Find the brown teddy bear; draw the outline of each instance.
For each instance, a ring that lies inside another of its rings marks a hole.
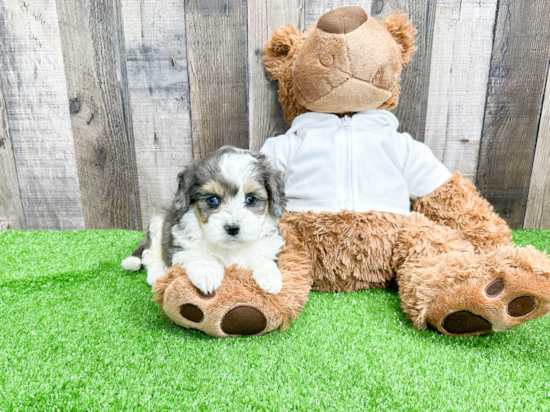
[[[415,50],[415,30],[406,17],[397,12],[377,23],[359,7],[344,7],[325,14],[303,34],[292,26],[277,29],[264,47],[264,64],[269,76],[279,84],[279,100],[291,129],[284,135],[268,139],[262,150],[285,175],[288,211],[281,223],[281,233],[287,242],[278,259],[283,278],[283,291],[278,295],[266,294],[254,284],[249,275],[234,267],[226,269],[226,277],[213,298],[201,297],[187,279],[182,269],[174,267],[155,284],[156,299],[169,317],[182,326],[198,328],[214,336],[232,336],[242,334],[261,334],[285,325],[300,312],[310,289],[328,292],[350,292],[372,287],[383,288],[396,279],[404,312],[418,329],[433,328],[446,335],[465,336],[506,330],[550,312],[550,264],[546,255],[531,247],[515,248],[511,242],[511,233],[505,222],[493,212],[492,208],[458,172],[450,174],[425,145],[412,139],[410,135],[397,132],[398,121],[388,110],[398,105],[400,70],[410,61]]]

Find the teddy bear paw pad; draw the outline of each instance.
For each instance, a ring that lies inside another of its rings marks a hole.
[[[230,335],[253,335],[261,332],[267,327],[267,320],[263,313],[262,313],[256,308],[249,306],[239,306],[226,313],[221,322],[221,327],[222,331]]]
[[[196,323],[200,323],[204,319],[204,315],[202,311],[196,306],[191,304],[185,304],[180,307],[180,312],[181,316],[188,320]]]
[[[205,294],[197,288],[196,287],[196,291],[200,298],[201,297],[203,299],[213,299],[216,295],[216,291],[214,291],[208,294]]]
[[[502,279],[497,279],[489,283],[485,289],[485,293],[488,297],[493,298],[497,297],[504,291],[505,285],[504,280]]]
[[[507,308],[507,312],[509,316],[515,317],[519,317],[524,316],[530,313],[537,307],[538,301],[534,297],[530,296],[522,296],[514,299],[508,304]]]
[[[442,327],[448,332],[454,334],[461,334],[487,331],[491,330],[492,326],[490,322],[483,318],[468,311],[457,311],[446,316],[442,323]]]

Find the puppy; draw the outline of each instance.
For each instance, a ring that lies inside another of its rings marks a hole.
[[[147,282],[152,286],[156,279],[164,275],[169,266],[178,265],[185,269],[190,281],[205,295],[210,294],[220,286],[224,275],[224,267],[234,264],[252,270],[252,274],[259,286],[269,293],[278,294],[282,286],[281,274],[275,262],[284,242],[279,232],[278,221],[284,215],[286,203],[282,173],[272,167],[265,155],[225,146],[200,160],[193,160],[178,176],[178,189],[172,204],[164,213],[153,217],[146,234],[130,257],[123,260],[122,265],[126,270],[137,271],[144,265],[147,270]]]

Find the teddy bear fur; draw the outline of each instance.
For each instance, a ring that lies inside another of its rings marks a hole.
[[[550,312],[550,264],[547,256],[532,247],[514,248],[510,229],[472,185],[457,172],[434,192],[413,201],[410,216],[381,212],[288,212],[279,224],[286,244],[278,259],[283,276],[283,292],[278,303],[276,296],[267,297],[270,303],[262,308],[270,322],[258,335],[279,326],[284,328],[303,306],[309,289],[325,292],[351,292],[373,287],[384,288],[393,280],[397,281],[402,309],[415,327],[421,330],[430,327],[450,336],[466,336],[507,330],[529,320],[544,316]],[[379,22],[369,17],[359,8],[347,7],[325,14],[303,34],[291,25],[276,30],[264,47],[264,65],[270,78],[279,83],[279,98],[287,123],[306,111],[322,111],[344,115],[371,108],[392,109],[398,104],[401,68],[410,61],[415,50],[415,29],[405,16],[397,12]],[[231,308],[251,302],[263,293],[245,276],[238,277],[236,267],[228,270],[218,293],[222,294],[226,283],[235,282],[229,298],[219,302],[209,327],[179,323],[188,327],[197,327],[216,336],[229,336],[221,333],[218,325]],[[168,285],[176,278],[186,278],[181,269],[171,269],[166,279],[158,281],[155,287],[159,303],[167,302]],[[177,307],[195,297],[187,285],[188,291],[179,295],[170,318],[178,323]],[[297,287],[295,297],[290,292],[301,275],[309,280]],[[355,91],[342,95],[337,91],[348,86]]]

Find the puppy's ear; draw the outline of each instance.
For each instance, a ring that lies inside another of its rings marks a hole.
[[[179,173],[177,177],[178,181],[178,188],[173,201],[173,205],[176,211],[180,214],[184,214],[188,209],[192,201],[192,194],[191,192],[195,185],[196,181],[196,162],[193,160],[183,171]]]
[[[285,186],[282,172],[275,168],[264,154],[260,153],[252,155],[258,160],[261,171],[263,181],[268,195],[269,207],[269,213],[279,219],[283,217],[285,213],[287,200],[285,194]]]
[[[378,23],[386,28],[400,47],[402,56],[403,64],[404,65],[408,64],[411,60],[413,55],[417,49],[415,45],[416,39],[416,30],[413,26],[412,21],[407,20],[407,14],[401,14],[397,10],[393,14],[385,18]]]
[[[277,28],[273,33],[271,37],[265,44],[263,48],[264,52],[263,63],[270,80],[279,80],[282,74],[282,67],[294,46],[302,43],[305,36],[298,29],[292,25]]]

